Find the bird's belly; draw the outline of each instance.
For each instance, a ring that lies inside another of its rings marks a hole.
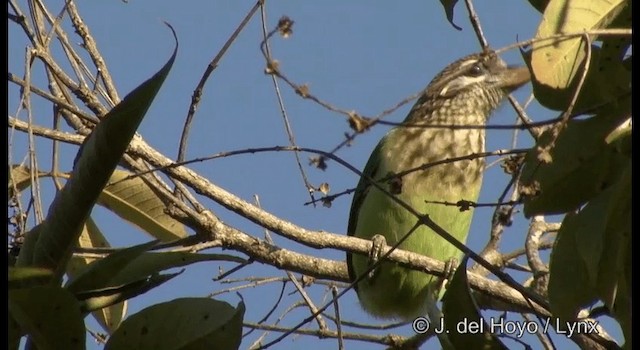
[[[460,258],[461,252],[425,225],[421,225],[412,231],[418,220],[412,213],[405,209],[379,190],[371,188],[360,212],[377,214],[358,217],[356,236],[369,239],[377,234],[385,236],[388,245],[392,246],[408,234],[407,238],[398,247],[443,261],[447,261],[452,258]],[[387,262],[380,265],[371,277],[364,278],[358,285],[359,298],[365,310],[375,316],[408,320],[425,315],[427,304],[427,295],[431,289],[437,288],[438,277],[403,267],[395,263]],[[461,190],[452,188],[450,184],[441,181],[428,184],[429,178],[426,183],[422,183],[418,186],[411,186],[412,182],[408,181],[404,184],[401,192],[396,196],[421,214],[427,214],[436,223],[459,240],[465,243],[472,216],[472,211],[460,212],[456,206],[446,206],[442,204],[425,203],[425,200],[438,201],[476,200],[478,191],[471,186]],[[359,275],[365,273],[369,263],[367,256],[353,255],[354,272]]]

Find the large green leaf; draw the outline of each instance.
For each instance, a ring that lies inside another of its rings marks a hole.
[[[536,38],[543,38],[562,33],[574,33],[592,29],[606,28],[629,3],[625,0],[551,0],[545,8],[544,14],[536,33]],[[579,73],[586,54],[585,43],[581,37],[573,37],[539,41],[532,45],[533,51],[531,63],[533,76],[537,82],[555,88],[563,89],[569,87]]]
[[[100,122],[86,139],[78,152],[71,177],[62,190],[58,192],[51,205],[35,246],[33,261],[34,266],[53,268],[56,272],[55,279],[61,279],[85,222],[95,203],[122,157],[138,127],[166,77],[176,57],[177,44],[168,62],[154,75],[135,89],[102,118]]]
[[[72,350],[85,348],[85,327],[78,302],[71,293],[60,287],[44,286],[31,288],[14,290],[9,292],[9,313],[19,325],[21,330],[20,334],[28,334],[39,350],[56,349]],[[14,333],[12,337],[19,335]]]
[[[127,318],[109,340],[104,350],[139,349],[170,350],[180,349],[185,350],[210,349],[226,350],[238,349],[241,341],[242,322],[245,308],[242,302],[235,308],[224,302],[206,298],[183,298],[151,306]]]
[[[631,292],[631,233],[631,223],[632,219],[631,196],[632,192],[631,183],[631,160],[629,160],[627,166],[615,187],[611,189],[612,194],[607,208],[599,214],[605,218],[605,228],[602,241],[602,257],[599,262],[598,280],[596,288],[600,297],[608,308],[613,311],[614,315],[621,325],[625,338],[630,344],[631,336],[630,328],[631,324],[631,317],[630,310],[632,293]]]
[[[598,110],[606,109],[608,104],[623,96],[629,95],[631,90],[631,75],[621,59],[612,59],[604,54],[599,46],[591,45],[591,57],[587,74],[580,90],[573,109],[574,114],[592,113]],[[532,84],[534,94],[538,102],[549,109],[563,111],[568,108],[578,87],[579,79],[572,80],[567,87],[560,88],[547,85],[533,79]],[[525,63],[532,69],[532,51],[521,51]]]
[[[563,221],[562,227],[558,233],[550,258],[548,293],[552,314],[564,321],[573,321],[579,309],[596,301],[597,295],[594,284],[590,283],[589,274],[579,249],[579,242],[582,238],[578,230],[584,227],[584,216],[568,214]]]
[[[105,331],[110,334],[117,328],[124,317],[127,307],[127,301],[122,302],[92,312],[92,315]],[[78,246],[84,248],[109,248],[110,245],[90,216],[85,224],[83,231],[78,240]],[[95,258],[75,256],[71,258],[67,268],[67,274],[70,280],[74,280],[79,275],[93,262],[97,260]]]
[[[102,259],[94,262],[90,265],[76,277],[68,282],[66,286],[70,291],[74,293],[108,287],[110,286],[108,282],[116,275],[126,267],[130,262],[134,260],[144,252],[156,245],[158,241],[152,241],[143,244],[130,247],[117,251]]]
[[[628,281],[630,281],[631,231],[631,166],[630,161],[617,182],[592,199],[579,213],[566,215],[557,237],[550,261],[550,277],[548,293],[553,314],[564,320],[572,320],[580,309],[593,303],[597,297],[601,299],[610,310],[616,310],[617,304],[630,305],[631,290]],[[630,314],[623,309],[618,309],[621,325],[630,326]]]

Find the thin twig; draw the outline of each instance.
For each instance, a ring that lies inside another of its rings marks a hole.
[[[536,331],[535,334],[537,338],[538,338],[542,345],[545,350],[552,350],[556,349],[550,337],[549,333],[546,333],[542,331],[543,327],[536,327]],[[532,318],[528,315],[524,313],[520,315],[527,323],[531,323],[532,322]]]
[[[516,123],[516,125],[522,124],[524,127],[524,129],[528,131],[534,140],[538,139],[541,133],[540,129],[532,125],[534,124],[532,121],[527,115],[524,109],[511,94],[507,97],[511,105],[517,113],[519,123]],[[516,132],[521,129],[516,128],[513,132]],[[514,134],[514,140],[516,138]]]
[[[380,336],[372,335],[368,335],[360,333],[343,332],[342,335],[343,339],[362,341],[390,346],[396,344],[397,340],[395,339],[405,339],[402,337],[396,336],[397,338],[387,335]],[[335,338],[339,336],[336,331],[324,331],[313,329],[306,329],[300,328],[292,332],[296,334],[308,335],[323,338]],[[278,332],[287,332],[290,328],[270,325],[259,324],[248,322],[244,322],[242,326],[246,327],[259,329]],[[263,348],[264,345],[258,347],[250,346],[249,349],[256,349]],[[253,344],[257,346],[257,342]]]
[[[546,227],[543,216],[537,215],[531,219],[531,222],[525,242],[525,250],[528,264],[533,274],[533,289],[538,293],[542,295],[546,294],[549,276],[549,270],[547,266],[540,257],[539,252],[540,239],[545,231]]]
[[[475,11],[471,0],[465,0],[466,7],[468,11],[470,22],[472,26],[483,51],[490,49],[488,43],[483,33],[477,13]]]
[[[20,25],[23,31],[31,43],[32,46],[37,46],[37,42],[35,37],[35,33],[27,21],[26,17],[20,8],[14,0],[9,0],[9,4],[14,12],[16,17],[9,16],[9,20],[13,20],[19,25]]]
[[[315,315],[315,319],[318,324],[319,328],[324,331],[324,330],[328,330],[328,327],[320,312],[318,312],[318,309],[313,302],[304,289],[304,288],[298,281],[294,274],[289,271],[285,271],[290,280],[293,284],[307,306],[311,312],[311,314]]]
[[[120,102],[120,98],[108,68],[104,60],[97,47],[97,45],[87,26],[83,22],[82,18],[79,14],[74,1],[67,1],[67,10],[76,33],[81,37],[83,41],[82,45],[89,55],[106,89],[106,92],[112,105],[113,106]]]
[[[276,301],[272,307],[257,323],[262,324],[268,320],[275,311],[280,304],[283,298],[286,285],[287,285],[287,281],[283,281],[282,285],[280,289],[280,292]],[[259,338],[254,341],[254,344],[262,341],[262,339],[268,335],[268,332],[264,332]],[[255,330],[258,328],[253,328],[243,334],[243,338],[251,334]]]
[[[344,341],[342,331],[341,313],[340,312],[339,303],[337,297],[338,292],[336,286],[332,286],[331,289],[334,311],[336,318],[336,324],[338,344],[338,350],[344,350]]]
[[[290,145],[295,147],[297,145],[284,104],[278,81],[274,75],[271,75],[271,77],[283,121]],[[315,202],[315,198],[314,194],[315,188],[309,181],[300,160],[299,152],[294,152],[294,157],[305,187],[309,195],[312,202]],[[270,61],[271,59],[271,55],[269,43],[267,39],[266,16],[266,11],[264,5],[260,6],[261,12],[261,16],[263,39],[265,43],[265,51]]]
[[[548,41],[550,46],[558,43],[558,39],[569,40],[578,37],[589,36],[587,37],[596,36],[632,36],[632,29],[624,28],[611,28],[609,29],[589,29],[591,30],[555,34],[544,37],[538,37],[525,40],[514,43],[495,50],[496,54],[516,48],[525,47],[537,43]]]
[[[33,116],[31,102],[31,72],[34,59],[33,54],[33,50],[28,48],[25,54],[25,87],[22,92],[21,97],[20,106],[23,106],[27,113],[28,123],[27,136],[28,134],[28,149],[30,173],[30,180],[31,184],[30,191],[34,202],[35,220],[34,226],[40,223],[44,220],[44,216],[42,207],[42,203],[40,195],[40,184],[39,177],[35,175],[38,173],[39,166],[35,149],[36,145],[33,129]]]
[[[524,248],[520,248],[511,252],[502,254],[502,257],[505,262],[516,259],[517,258],[526,254],[526,250]],[[554,242],[553,241],[549,242],[547,241],[543,241],[545,242],[540,242],[538,246],[538,250],[547,250],[552,248],[554,244]],[[530,269],[527,270],[530,271]]]
[[[347,117],[349,117],[353,112],[335,106],[311,94],[307,85],[299,85],[295,83],[283,74],[279,68],[278,62],[271,59],[266,49],[266,44],[271,37],[280,30],[280,26],[276,26],[275,28],[268,32],[262,41],[260,47],[262,54],[265,59],[267,67],[265,71],[266,73],[275,75],[289,86],[299,95],[304,99],[308,99],[318,104],[327,110],[341,114]],[[283,18],[281,21],[287,19]]]
[[[201,100],[202,92],[207,81],[210,76],[217,67],[219,62],[243,29],[244,29],[259,7],[262,1],[257,1],[227,40],[220,50],[208,65],[196,87],[194,90],[180,140],[177,158],[177,161],[182,161],[185,157],[190,128],[196,111]]]

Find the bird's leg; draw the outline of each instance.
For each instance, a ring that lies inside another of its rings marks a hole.
[[[386,239],[384,235],[377,234],[372,237],[372,246],[368,256],[368,266],[370,270],[368,274],[368,278],[371,282],[376,274],[377,268],[370,269],[372,266],[377,263],[380,258],[382,254],[382,250],[386,245]]]
[[[442,295],[444,290],[452,278],[459,263],[456,258],[451,258],[445,262],[444,276],[440,278],[435,286],[430,291],[428,295],[429,317],[432,318],[432,322],[442,317],[442,313],[436,306]]]
[[[454,258],[451,258],[445,262],[444,276],[440,278],[438,283],[428,296],[427,311],[429,317],[432,323],[439,324],[440,320],[444,317],[442,311],[437,307],[437,303],[440,299],[443,291],[451,280],[456,270],[456,268],[459,264],[458,259]],[[447,350],[450,349],[455,349],[445,333],[439,333],[437,336],[443,349]]]

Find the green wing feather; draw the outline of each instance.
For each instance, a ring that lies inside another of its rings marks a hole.
[[[362,203],[366,197],[371,184],[368,179],[375,179],[380,162],[380,156],[384,138],[378,143],[378,144],[372,153],[363,170],[362,175],[356,187],[350,210],[347,232],[348,236],[354,236],[358,219],[359,211]],[[352,263],[352,253],[347,252],[347,264],[350,280],[353,281],[357,278]],[[357,290],[357,284],[353,287]]]

